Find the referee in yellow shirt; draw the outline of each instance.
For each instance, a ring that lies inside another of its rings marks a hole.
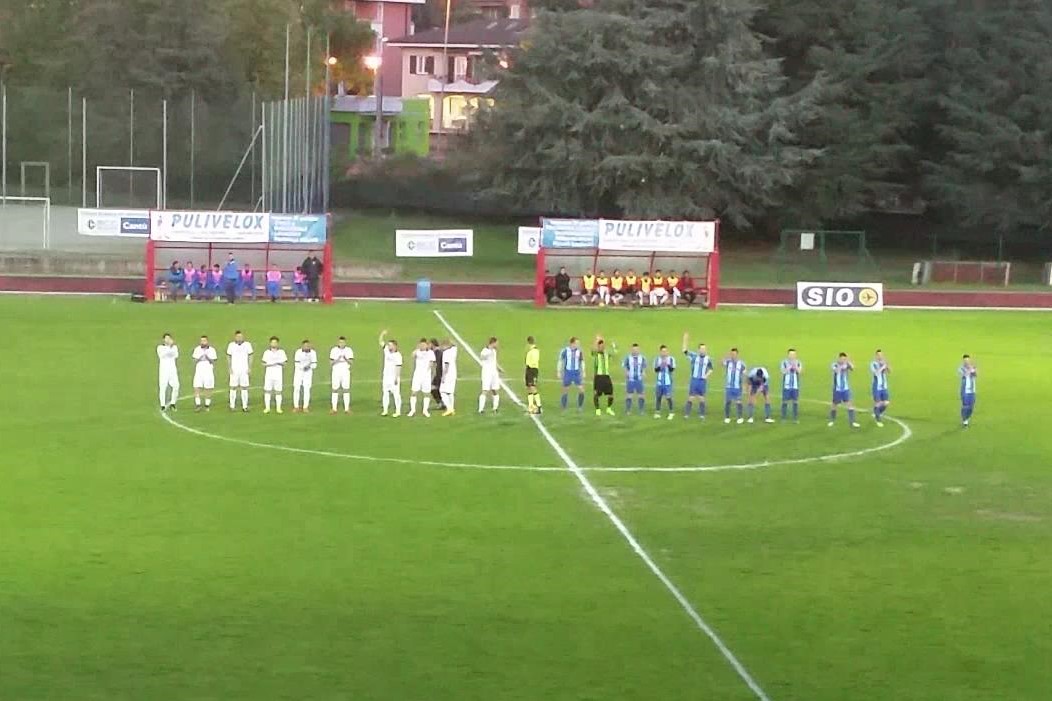
[[[533,336],[528,336],[526,340],[528,346],[525,357],[525,383],[527,394],[527,408],[529,414],[541,414],[541,402],[538,390],[539,373],[540,353]]]

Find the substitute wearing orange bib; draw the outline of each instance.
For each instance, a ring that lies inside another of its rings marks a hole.
[[[594,274],[586,273],[582,276],[582,291],[581,295],[583,303],[591,303],[596,301],[596,277]]]
[[[616,304],[619,304],[623,298],[624,284],[624,278],[617,269],[615,270],[610,280],[611,301]]]
[[[647,301],[649,301],[650,294],[652,287],[652,280],[649,273],[643,273],[639,279],[639,287],[638,296],[640,307]]]

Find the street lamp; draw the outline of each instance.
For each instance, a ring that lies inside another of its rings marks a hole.
[[[382,135],[382,121],[383,117],[382,106],[382,75],[381,71],[382,63],[382,55],[378,54],[374,55],[366,55],[363,60],[365,67],[374,73],[374,83],[373,90],[376,107],[375,118],[373,152],[374,158],[379,158],[380,154]]]

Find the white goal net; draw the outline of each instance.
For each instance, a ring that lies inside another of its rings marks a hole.
[[[50,245],[51,203],[49,197],[4,196],[0,195],[0,250],[36,250],[42,248],[47,249]]]
[[[97,166],[96,171],[96,196],[97,208],[157,210],[164,208],[161,169],[151,167],[110,166]]]

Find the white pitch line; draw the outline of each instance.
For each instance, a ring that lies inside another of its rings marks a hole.
[[[678,588],[657,564],[594,486],[585,473],[552,435],[536,414],[529,414],[533,423],[549,445],[575,477],[599,510],[607,517],[633,550],[670,593],[700,630],[709,638],[740,678],[760,701],[771,701],[767,694],[712,627],[702,617]],[[463,337],[455,330],[438,310],[433,310],[434,315],[481,368],[481,359]],[[512,401],[523,408],[523,403],[502,378],[501,386]]]

